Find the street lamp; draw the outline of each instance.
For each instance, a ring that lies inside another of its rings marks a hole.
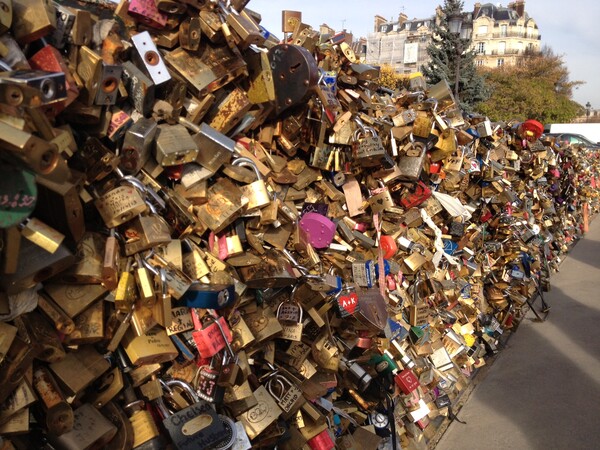
[[[591,108],[592,106],[590,102],[588,101],[585,106],[586,108],[586,116],[588,119],[589,121],[589,117],[591,113]]]
[[[460,70],[460,61],[461,55],[463,51],[461,38],[460,39],[463,22],[463,18],[462,14],[458,13],[451,16],[448,21],[449,32],[456,36],[456,58],[455,81],[454,94],[456,103],[459,104],[459,92]]]

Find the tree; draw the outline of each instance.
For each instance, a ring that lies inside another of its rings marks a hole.
[[[458,98],[461,108],[468,112],[473,111],[476,105],[488,98],[488,92],[483,77],[477,73],[474,61],[475,55],[470,48],[471,38],[462,37],[460,33],[451,32],[450,22],[451,18],[463,18],[463,2],[459,0],[444,0],[444,5],[436,11],[436,20],[432,29],[433,33],[432,40],[427,50],[431,61],[420,69],[429,84],[435,84],[443,79],[447,80],[453,91],[458,77]]]
[[[380,76],[377,82],[382,86],[392,90],[396,90],[402,83],[403,79],[401,75],[395,71],[393,67],[387,64],[383,64],[380,69]]]
[[[517,120],[536,119],[543,123],[569,122],[584,112],[583,106],[571,100],[573,88],[583,83],[578,81],[569,81],[569,72],[563,61],[562,56],[554,54],[550,48],[545,47],[539,52],[528,52],[513,66],[503,66],[492,69],[484,69],[482,72],[492,93],[488,101],[479,105],[477,109],[481,113],[486,115],[495,120]]]

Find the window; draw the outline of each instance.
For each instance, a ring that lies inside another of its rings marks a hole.
[[[503,58],[499,58],[497,61],[497,66],[499,67],[504,65],[504,60]]]
[[[476,52],[479,54],[485,54],[485,43],[483,42],[481,42],[477,44],[477,47]]]
[[[483,60],[476,60],[476,66],[479,67],[483,66]]]
[[[478,27],[478,34],[486,34],[488,33],[488,29],[487,25],[482,25]]]
[[[504,54],[506,50],[506,42],[502,41],[503,42],[499,42],[498,49],[498,54]]]
[[[502,26],[501,24],[500,30],[501,36],[507,36],[507,26],[508,25],[504,24]]]

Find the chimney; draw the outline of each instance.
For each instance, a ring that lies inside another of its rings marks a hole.
[[[481,9],[481,3],[478,2],[474,4],[473,17],[474,19],[477,18],[478,15]],[[509,6],[510,8],[510,5]]]
[[[379,15],[376,15],[374,18],[374,32],[379,32],[379,27],[387,22],[387,19]]]
[[[398,22],[399,28],[401,28],[403,24],[407,21],[408,17],[406,14],[402,13],[399,14]]]
[[[517,0],[515,4],[515,10],[520,18],[524,17],[525,13],[525,0]]]

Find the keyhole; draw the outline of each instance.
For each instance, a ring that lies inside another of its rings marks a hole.
[[[297,63],[297,64],[290,66],[290,73],[295,73],[298,68],[301,67],[302,64],[301,63]]]

